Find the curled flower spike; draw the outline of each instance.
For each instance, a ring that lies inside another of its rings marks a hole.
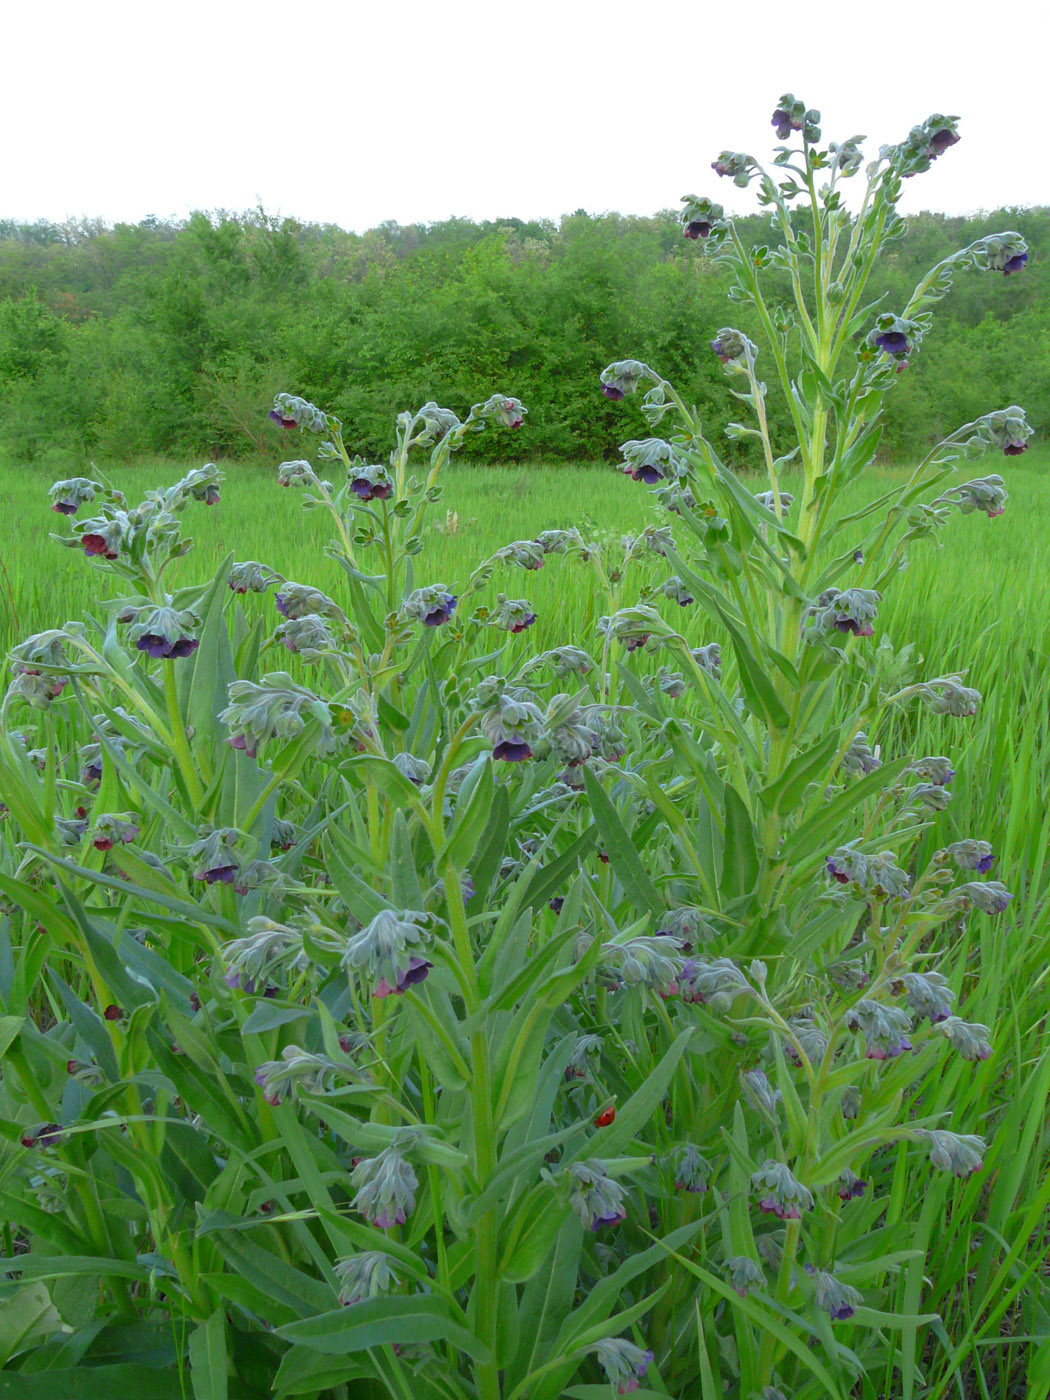
[[[493,746],[493,758],[504,761],[521,762],[533,756],[533,743],[539,739],[543,715],[531,691],[523,687],[507,686],[502,678],[489,678],[478,685],[473,702],[481,714],[481,729]]]
[[[905,995],[908,1007],[915,1015],[927,1018],[931,1024],[937,1024],[949,1019],[955,994],[942,974],[933,971],[923,973],[905,972],[890,984],[894,995]]]
[[[457,597],[449,593],[444,584],[436,584],[413,590],[404,601],[402,605],[402,615],[406,620],[419,621],[425,626],[432,627],[441,626],[449,621],[458,601]]]
[[[189,847],[187,854],[193,864],[192,877],[209,884],[220,883],[234,885],[245,864],[241,856],[235,848],[244,835],[235,828],[221,828],[205,834]]]
[[[974,871],[986,875],[994,865],[995,855],[989,842],[977,840],[967,839],[952,844],[937,854],[940,858],[953,860],[960,869]]]
[[[527,600],[523,599],[512,600],[501,594],[498,597],[498,607],[496,617],[496,626],[517,635],[536,623],[536,616]]]
[[[910,1018],[902,1009],[867,999],[861,999],[846,1013],[845,1024],[853,1032],[861,1031],[864,1035],[866,1046],[866,1058],[879,1061],[895,1058],[914,1047],[905,1034],[910,1027]]]
[[[940,502],[949,502],[956,505],[962,514],[968,514],[977,510],[983,511],[989,518],[995,518],[1003,515],[1008,497],[1003,485],[1003,478],[996,473],[987,477],[973,480],[952,488],[943,494],[934,505]]]
[[[309,462],[302,459],[296,459],[281,463],[278,469],[278,485],[287,488],[308,485],[318,485],[318,479]],[[293,423],[287,426],[295,426]]]
[[[391,1145],[374,1158],[363,1158],[354,1168],[349,1181],[358,1190],[350,1206],[363,1214],[369,1223],[380,1229],[390,1229],[397,1225],[404,1224],[414,1208],[418,1180],[412,1166],[395,1145]]]
[[[730,177],[738,187],[745,188],[749,185],[752,173],[755,168],[756,164],[753,158],[744,153],[739,152],[723,151],[710,167],[721,177]]]
[[[601,372],[600,381],[604,396],[613,401],[620,401],[628,394],[633,393],[643,379],[651,379],[655,382],[659,379],[647,365],[635,360],[627,360],[612,363]]]
[[[345,1306],[352,1306],[369,1298],[388,1293],[397,1288],[401,1281],[394,1269],[389,1255],[379,1251],[367,1251],[337,1261],[333,1269],[339,1284],[338,1301]]]
[[[316,662],[338,649],[333,622],[327,618],[319,615],[308,614],[303,616],[289,619],[275,629],[273,640],[308,663]]]
[[[286,619],[295,620],[314,615],[342,620],[344,615],[336,603],[327,595],[311,586],[292,582],[283,582],[279,592],[273,596],[276,610]]]
[[[1013,896],[1000,881],[996,881],[983,882],[973,882],[957,887],[951,892],[953,899],[966,903],[988,914],[1004,913]]]
[[[357,460],[349,471],[349,488],[353,495],[363,503],[388,499],[393,493],[393,482],[386,468],[381,465],[365,465]]]
[[[758,1262],[746,1256],[733,1256],[724,1261],[722,1269],[735,1292],[742,1298],[747,1297],[750,1290],[765,1285],[765,1275],[761,1266]]]
[[[570,1080],[586,1078],[589,1069],[588,1060],[592,1058],[600,1058],[602,1047],[602,1040],[600,1036],[591,1034],[585,1034],[577,1037],[565,1071],[565,1078]]]
[[[871,749],[865,733],[861,731],[856,734],[841,761],[843,770],[848,773],[859,776],[875,771],[882,763],[876,752]]]
[[[696,1004],[710,1004],[715,1010],[728,1010],[737,996],[753,991],[746,977],[731,959],[720,958],[710,962],[702,959],[689,959],[682,965],[679,978],[680,990],[684,1001]]]
[[[92,501],[97,493],[101,493],[104,489],[100,483],[85,478],[77,477],[56,482],[50,489],[51,509],[63,515],[75,515],[82,504]]]
[[[976,714],[977,707],[982,698],[979,691],[962,685],[957,678],[947,677],[939,680],[921,688],[920,692],[925,702],[934,713],[949,714],[958,717],[971,717]]]
[[[708,199],[690,195],[683,197],[683,209],[679,216],[682,223],[684,236],[691,240],[706,240],[714,234],[719,235],[725,233],[725,218],[723,206]]]
[[[657,438],[639,439],[623,443],[620,449],[627,464],[623,471],[634,480],[650,485],[666,478],[679,475],[682,469],[677,453],[670,443]]]
[[[264,986],[278,972],[284,977],[299,975],[311,966],[311,957],[304,948],[304,927],[280,924],[264,916],[253,916],[247,923],[248,933],[243,937],[229,941],[223,946],[222,956],[226,971],[223,979],[227,987],[251,994],[257,986]],[[309,925],[311,943],[316,948],[329,949],[334,960],[339,947],[338,936],[334,931],[318,925]]]
[[[631,1394],[638,1389],[654,1356],[653,1351],[643,1350],[625,1339],[603,1339],[594,1343],[591,1350],[597,1357],[611,1386],[617,1395]]]
[[[750,1178],[752,1189],[760,1194],[759,1209],[765,1213],[773,1214],[781,1220],[799,1219],[803,1210],[813,1209],[813,1197],[807,1188],[797,1181],[787,1166],[772,1159],[767,1159],[759,1169]]]
[[[638,935],[632,938],[607,943],[603,945],[602,965],[615,968],[623,985],[628,986],[643,985],[664,998],[678,992],[678,979],[682,965],[680,959],[673,956],[678,941],[667,936]]]
[[[739,331],[733,328],[722,328],[710,343],[711,348],[724,364],[741,359],[753,364],[757,354],[757,347]]]
[[[1007,456],[1019,455],[1028,449],[1028,440],[1034,431],[1027,422],[1024,410],[1015,405],[986,416],[977,427],[977,438],[997,447]]]
[[[497,551],[494,557],[504,562],[532,571],[538,570],[544,566],[546,551],[541,540],[522,540],[513,542]]]
[[[232,563],[228,580],[228,586],[231,591],[241,596],[250,592],[262,593],[269,587],[282,581],[282,576],[265,565],[254,561]]]
[[[946,1130],[928,1129],[915,1129],[915,1135],[929,1144],[929,1159],[932,1165],[943,1171],[948,1171],[960,1178],[964,1178],[981,1169],[986,1145],[981,1137],[974,1135],[959,1135]]]
[[[676,1150],[673,1157],[674,1169],[674,1189],[691,1194],[703,1194],[708,1190],[713,1170],[711,1165],[692,1144],[685,1144]]]
[[[571,1185],[569,1202],[586,1228],[594,1232],[605,1226],[615,1226],[626,1218],[626,1210],[622,1203],[625,1195],[624,1189],[606,1174],[604,1161],[594,1158],[586,1162],[571,1163],[567,1169]]]
[[[988,1060],[992,1053],[992,1047],[990,1043],[990,1027],[980,1023],[967,1023],[955,1015],[942,1019],[936,1028],[944,1035],[964,1060],[972,1062]]]
[[[329,420],[327,415],[311,403],[303,398],[285,393],[279,393],[275,396],[273,409],[269,413],[269,418],[283,428],[289,430],[298,427],[319,434],[327,431]]]
[[[527,410],[518,399],[497,394],[491,396],[484,404],[472,411],[472,417],[484,420],[489,420],[505,427],[516,428],[522,426]]]
[[[832,1274],[822,1270],[817,1270],[812,1274],[817,1304],[828,1314],[832,1321],[846,1320],[854,1315],[856,1308],[863,1305],[863,1296],[855,1289],[836,1280]]]
[[[386,909],[381,911],[359,932],[348,939],[341,961],[343,968],[360,970],[373,980],[372,995],[379,998],[403,994],[410,987],[425,979],[433,964],[421,955],[426,942],[440,923],[432,914],[420,911]]]
[[[95,817],[92,833],[92,843],[95,849],[104,852],[110,850],[117,844],[127,844],[133,842],[139,834],[139,826],[126,815],[104,814]]]

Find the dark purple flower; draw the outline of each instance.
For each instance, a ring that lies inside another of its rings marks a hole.
[[[87,533],[80,538],[87,556],[100,556],[112,560],[118,558],[118,552],[110,550],[105,536],[95,533]]]
[[[548,902],[548,906],[555,914],[559,914],[564,904],[564,896],[553,896]]]
[[[980,873],[988,873],[991,869],[995,861],[995,857],[994,853],[990,853],[979,858],[975,867],[976,871]]]
[[[1028,258],[1027,252],[1022,252],[1014,255],[1006,262],[1003,268],[1004,275],[1009,275],[1022,269],[1027,262]],[[58,509],[57,505],[53,508]]]
[[[633,468],[627,467],[624,473],[629,475],[636,481],[640,481],[650,485],[663,479],[663,474],[655,464],[647,463]]]
[[[842,616],[835,619],[835,628],[842,632],[864,637],[873,636],[874,632],[873,626],[869,623],[862,624],[852,617]]]
[[[294,429],[297,425],[297,420],[293,417],[289,417],[275,409],[269,412],[268,417],[284,429]]]
[[[846,1320],[854,1315],[855,1309],[847,1303],[843,1303],[829,1312],[830,1320]]]
[[[227,742],[236,750],[244,752],[248,757],[253,758],[256,756],[256,748],[248,746],[246,737],[243,734],[230,737]]]
[[[1011,456],[1019,455],[1027,450],[1028,444],[1027,440],[1015,438],[1007,439],[1003,447],[1004,455]]]
[[[928,153],[932,159],[935,159],[960,140],[960,137],[948,128],[942,128],[932,135],[929,142]]]
[[[374,483],[366,477],[359,477],[350,482],[350,490],[365,503],[374,499],[388,499],[393,491],[392,483]]]
[[[602,391],[605,397],[612,401],[621,401],[624,397],[624,391],[614,385],[606,384],[602,386]]]
[[[203,872],[200,878],[209,884],[221,883],[233,885],[237,874],[237,868],[234,864],[214,867]]]
[[[523,761],[533,756],[533,752],[529,744],[523,741],[503,740],[494,747],[493,754],[494,759],[515,762]]]
[[[782,109],[778,109],[772,114],[771,123],[775,129],[777,138],[782,141],[788,139],[792,131],[802,130],[802,121],[793,121],[790,113]]]
[[[199,643],[196,639],[181,637],[170,643],[162,633],[145,633],[137,640],[136,647],[154,658],[173,659],[187,656],[198,648]]]
[[[509,628],[510,632],[514,634],[518,634],[533,624],[537,621],[535,613],[528,613],[520,622],[516,623]]]
[[[76,503],[65,499],[60,499],[53,503],[51,509],[64,515],[71,515],[76,514],[78,507]]]
[[[869,1042],[866,1051],[866,1058],[878,1061],[897,1058],[902,1053],[913,1050],[913,1045],[907,1038],[902,1036],[898,1042]]]
[[[621,1208],[606,1214],[593,1216],[590,1226],[591,1232],[597,1232],[602,1226],[616,1226],[626,1218],[626,1210]]]
[[[911,348],[905,332],[891,330],[882,333],[875,338],[875,344],[887,353],[893,355],[900,355],[907,354]]]
[[[399,973],[396,986],[392,986],[382,976],[373,988],[372,995],[381,998],[391,995],[402,995],[409,987],[425,980],[433,964],[424,958],[414,957],[409,960],[408,966],[405,971]],[[388,1228],[381,1225],[380,1228]]]
[[[81,770],[80,780],[83,785],[89,785],[99,782],[102,776],[102,769],[100,764],[96,763],[90,763]]]
[[[838,864],[833,857],[829,857],[826,861],[825,866],[826,871],[829,876],[839,883],[844,884],[848,884],[850,880],[850,875],[843,869]]]
[[[650,638],[650,634],[642,634],[632,637],[628,637],[625,641],[625,646],[627,651],[633,651],[642,647],[647,643]]]
[[[431,627],[439,626],[449,621],[458,601],[454,595],[445,595],[444,603],[431,609],[423,618],[423,625]]]
[[[20,1140],[22,1146],[28,1148],[38,1147],[43,1148],[57,1145],[61,1137],[61,1127],[55,1123],[45,1123],[32,1130],[25,1133]]]
[[[689,239],[694,240],[701,238],[706,239],[710,234],[713,225],[708,221],[704,220],[694,220],[684,227],[684,236]]]

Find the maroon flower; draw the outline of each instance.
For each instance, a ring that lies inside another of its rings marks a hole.
[[[233,749],[244,752],[249,758],[254,758],[257,751],[255,747],[249,747],[245,735],[240,734],[230,737],[227,741]]]
[[[374,499],[386,500],[392,495],[393,487],[391,483],[387,482],[374,483],[364,476],[354,479],[350,484],[350,490],[365,503]]]
[[[170,659],[185,657],[198,648],[199,642],[195,639],[182,636],[171,643],[163,634],[145,633],[137,641],[136,648],[155,658]]]
[[[50,508],[55,511],[64,515],[71,515],[76,514],[78,507],[76,503],[65,499],[61,499],[54,502]]]
[[[931,158],[935,159],[960,140],[960,137],[948,128],[942,128],[932,135],[929,142],[928,153]]]
[[[102,535],[94,533],[83,534],[81,539],[85,552],[88,556],[100,556],[112,560],[117,559],[119,551],[110,551],[106,538]]]
[[[605,397],[612,401],[621,401],[624,397],[624,391],[614,385],[608,384],[602,385],[602,391]]]
[[[297,427],[297,420],[276,409],[269,411],[268,417],[284,429],[293,429]]]
[[[1004,455],[1011,456],[1019,455],[1027,450],[1028,444],[1027,440],[1016,438],[1008,438],[1003,447]]]
[[[713,225],[708,220],[694,220],[685,226],[684,231],[684,236],[689,239],[694,240],[701,238],[706,239],[710,234]]]
[[[509,629],[512,634],[518,634],[536,622],[536,614],[532,613],[528,613],[521,621],[513,625]]]
[[[233,886],[237,873],[237,865],[226,865],[211,868],[207,870],[199,877],[209,884],[221,883]]]

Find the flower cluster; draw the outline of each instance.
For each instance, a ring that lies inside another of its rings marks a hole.
[[[768,1158],[750,1178],[752,1190],[759,1193],[759,1208],[762,1212],[773,1214],[780,1220],[800,1219],[802,1211],[813,1209],[813,1197],[809,1190],[797,1181],[787,1165]]]
[[[351,1185],[356,1188],[356,1194],[351,1204],[352,1208],[362,1213],[370,1224],[380,1229],[389,1229],[405,1223],[414,1208],[418,1180],[413,1169],[396,1144],[386,1148],[375,1157],[360,1159],[351,1175]]]
[[[381,911],[361,930],[347,939],[341,961],[343,968],[360,970],[372,984],[370,993],[377,998],[403,994],[412,986],[424,980],[433,964],[422,955],[423,948],[440,923],[433,914],[420,911],[386,909]]]
[[[570,1163],[567,1169],[570,1186],[569,1203],[586,1228],[594,1232],[605,1226],[617,1225],[626,1218],[626,1210],[623,1204],[625,1193],[623,1188],[607,1174],[605,1162],[595,1158],[585,1162]]]

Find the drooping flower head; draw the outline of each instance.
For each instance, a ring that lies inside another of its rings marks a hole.
[[[424,980],[433,964],[421,954],[440,921],[432,914],[420,911],[384,909],[380,911],[363,929],[348,939],[340,963],[345,969],[359,969],[371,984],[371,995],[381,998],[391,995],[402,995],[411,986]]]
[[[63,515],[74,515],[81,505],[93,500],[95,495],[104,491],[104,487],[99,483],[86,478],[79,477],[59,481],[53,484],[49,492],[51,499],[51,509]]]
[[[412,1167],[396,1144],[384,1149],[377,1157],[360,1159],[350,1176],[351,1183],[357,1190],[351,1206],[363,1214],[369,1223],[380,1229],[389,1229],[405,1223],[414,1208],[418,1180]]]
[[[816,1269],[813,1273],[813,1283],[817,1305],[827,1312],[832,1321],[846,1320],[854,1315],[856,1308],[863,1304],[863,1296],[855,1289],[836,1280],[831,1273]]]
[[[750,1290],[765,1284],[765,1275],[761,1266],[758,1262],[746,1256],[731,1256],[724,1261],[722,1269],[735,1292],[742,1298],[747,1297]]]
[[[958,1135],[947,1130],[931,1129],[915,1129],[915,1135],[929,1144],[929,1157],[931,1164],[941,1170],[948,1171],[960,1178],[964,1178],[979,1170],[983,1165],[983,1157],[986,1145],[981,1137],[974,1135]]]
[[[712,1173],[712,1166],[693,1145],[687,1143],[677,1149],[673,1157],[674,1167],[674,1189],[691,1194],[703,1194],[708,1190]]]
[[[622,400],[626,395],[634,392],[643,379],[651,379],[655,382],[659,379],[648,366],[636,360],[626,360],[612,363],[602,371],[600,378],[603,393],[606,398],[615,401]]]
[[[1033,430],[1027,422],[1024,410],[1015,405],[988,415],[982,421],[978,429],[979,436],[988,442],[1000,448],[1005,455],[1010,456],[1020,455],[1027,449]]]
[[[807,1188],[797,1181],[787,1165],[768,1158],[750,1178],[752,1190],[759,1194],[759,1209],[782,1220],[799,1219],[803,1210],[809,1211],[813,1206],[813,1197]]]
[[[879,1061],[895,1058],[913,1047],[906,1034],[911,1024],[909,1015],[899,1007],[887,1006],[871,999],[861,999],[848,1010],[845,1017],[845,1023],[849,1030],[862,1032],[865,1038],[866,1058]]]
[[[405,619],[422,622],[423,626],[432,627],[441,626],[449,621],[458,601],[457,597],[449,593],[444,584],[434,584],[413,590],[403,602],[401,612]]]
[[[490,677],[479,683],[473,698],[474,707],[481,715],[481,729],[493,746],[493,757],[499,761],[520,762],[533,756],[533,745],[540,736],[543,714],[532,692],[524,687],[507,685],[502,677]]]
[[[670,443],[658,438],[648,438],[624,442],[620,449],[627,464],[623,471],[635,480],[651,485],[666,478],[674,478],[681,474],[683,468],[677,453]]]
[[[389,499],[393,492],[393,482],[386,467],[379,465],[367,465],[357,460],[348,472],[350,490],[357,499],[364,503],[372,501]]]
[[[786,141],[793,132],[802,132],[806,141],[811,143],[820,140],[820,112],[814,109],[807,109],[803,101],[797,98],[791,93],[786,93],[779,99],[776,109],[772,115],[771,122],[780,141]]]
[[[476,419],[489,420],[505,427],[517,428],[523,425],[525,415],[528,411],[517,398],[509,397],[497,393],[491,396],[484,404],[472,411],[472,417]]]
[[[596,1341],[591,1348],[598,1359],[615,1394],[624,1395],[638,1390],[655,1353],[640,1348],[633,1343],[624,1339],[609,1339]]]
[[[392,1265],[391,1257],[380,1251],[366,1251],[340,1260],[333,1266],[339,1285],[338,1301],[345,1306],[352,1306],[369,1298],[388,1293],[399,1286],[401,1280]]]
[[[518,634],[525,630],[536,622],[536,615],[526,599],[509,599],[501,593],[498,597],[498,607],[496,615],[496,626],[513,634]]]
[[[588,1161],[569,1164],[567,1169],[571,1185],[569,1202],[586,1228],[594,1232],[605,1226],[615,1226],[626,1218],[626,1210],[623,1204],[625,1193],[623,1187],[606,1174],[606,1163],[594,1157]]]
[[[742,332],[730,327],[720,329],[715,339],[710,342],[711,348],[724,364],[741,359],[753,365],[758,349]]]
[[[690,195],[683,197],[683,208],[679,215],[683,228],[683,235],[690,240],[707,240],[714,235],[716,241],[720,241],[719,237],[727,228],[723,206],[704,197]]]
[[[306,399],[285,393],[279,393],[275,396],[273,409],[269,413],[269,418],[283,428],[289,430],[298,427],[319,434],[327,431],[329,419],[327,415]]]

